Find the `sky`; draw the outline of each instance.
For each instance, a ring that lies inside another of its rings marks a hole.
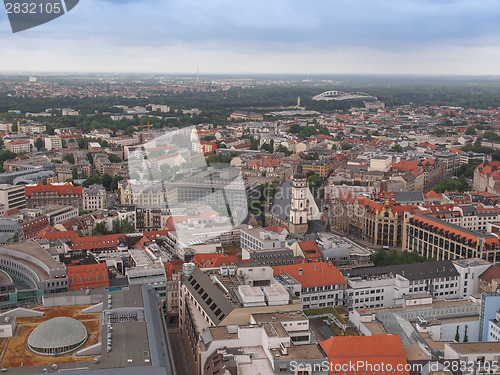
[[[0,10],[0,72],[79,72],[196,73],[197,67],[202,74],[359,74],[500,75],[500,0],[208,0],[80,0],[79,4],[68,13],[46,24],[13,34],[4,9]]]

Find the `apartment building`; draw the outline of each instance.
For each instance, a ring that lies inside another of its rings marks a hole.
[[[401,244],[404,219],[403,213],[406,211],[412,211],[416,208],[412,205],[404,206],[391,203],[388,198],[383,202],[379,202],[361,195],[357,196],[349,193],[344,196],[336,200],[337,206],[333,212],[332,223],[335,228],[340,231],[354,236],[379,246],[397,246]]]
[[[29,153],[31,150],[31,145],[29,140],[15,140],[17,141],[12,141],[6,144],[5,148],[10,151],[14,153],[23,153],[21,152]]]
[[[203,374],[202,367],[204,365],[201,354],[206,337],[204,333],[208,329],[222,326],[250,324],[252,314],[261,313],[295,312],[301,310],[302,306],[300,298],[289,292],[279,283],[274,280],[272,267],[251,265],[223,267],[216,269],[203,269],[197,268],[192,264],[185,264],[183,273],[179,301],[179,321],[180,333],[187,349],[187,358],[193,374]]]
[[[481,259],[476,258],[463,260],[427,262],[392,266],[359,268],[342,272],[347,281],[346,296],[346,306],[349,310],[364,308],[379,308],[427,303],[423,300],[450,300],[467,298],[471,295],[478,293],[479,276],[490,264]]]
[[[464,258],[480,258],[491,263],[500,264],[500,241],[496,236],[482,232],[472,231],[456,224],[446,222],[430,214],[417,214],[413,215],[409,212],[405,212],[404,221],[403,242],[402,244],[403,250],[416,252],[422,256],[439,260],[450,260]]]
[[[20,209],[26,208],[26,201],[25,190],[24,185],[18,185],[0,184],[0,204],[3,204],[5,207],[5,212],[15,208]]]
[[[48,150],[58,150],[62,148],[62,139],[58,136],[48,136],[44,138],[44,147]]]
[[[314,375],[326,375],[330,372],[326,365],[327,358],[320,345],[314,337],[307,316],[300,311],[288,312],[256,313],[252,314],[249,323],[236,326],[230,326],[208,327],[203,334],[201,340],[199,360],[202,374],[279,374],[291,375],[300,374],[312,374],[307,370],[303,372],[297,370],[299,362],[301,368],[315,368]]]
[[[68,182],[67,183],[63,183],[28,185],[25,186],[26,204],[29,209],[52,204],[63,205],[70,205],[82,210],[83,206],[83,188],[74,186]]]
[[[274,266],[273,271],[274,277],[288,290],[292,293],[301,298],[304,309],[311,309],[322,308],[332,306],[344,305],[344,294],[347,287],[347,282],[343,276],[331,262],[316,262],[312,263]]]
[[[106,192],[105,188],[101,185],[94,184],[88,188],[83,189],[82,195],[83,203],[83,210],[91,211],[104,209],[106,205]]]

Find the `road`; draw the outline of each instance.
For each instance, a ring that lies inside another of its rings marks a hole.
[[[169,327],[168,330],[172,347],[172,352],[177,373],[177,375],[190,375],[191,373],[187,359],[187,354],[182,341],[179,331],[178,327]]]

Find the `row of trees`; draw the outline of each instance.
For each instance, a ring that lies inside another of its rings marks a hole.
[[[404,264],[420,263],[423,262],[432,261],[435,259],[428,259],[421,256],[414,252],[410,252],[404,251],[401,254],[394,250],[389,253],[384,249],[382,248],[375,253],[371,256],[371,262],[376,266],[386,266]]]
[[[94,229],[94,236],[99,236],[113,234],[118,234],[122,233],[124,234],[129,233],[133,233],[136,231],[134,225],[127,220],[125,219],[120,222],[120,223],[117,229],[113,231],[108,230],[108,229],[105,224],[101,222],[96,224],[95,228]]]
[[[90,177],[85,180],[82,184],[82,186],[87,188],[91,186],[92,185],[96,184],[104,186],[108,191],[116,191],[118,188],[118,182],[123,179],[123,177],[116,175],[112,177],[111,176],[107,174],[103,174],[102,176],[96,175]]]

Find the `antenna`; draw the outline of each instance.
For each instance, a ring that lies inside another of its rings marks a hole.
[[[196,83],[199,84],[199,67],[197,64],[197,70]]]

